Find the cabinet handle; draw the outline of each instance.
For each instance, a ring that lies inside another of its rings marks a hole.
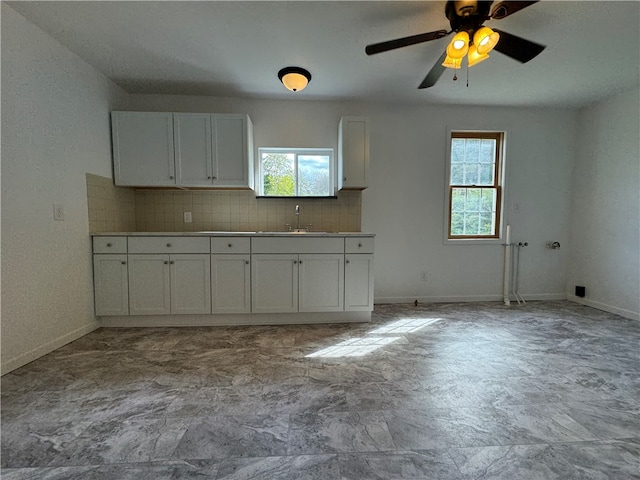
[[[162,262],[166,265],[170,262],[167,261]]]
[[[229,248],[232,248],[232,244],[230,242],[228,245]]]
[[[122,266],[123,265],[126,265],[127,262],[125,261],[121,261]]]
[[[107,247],[111,247],[112,245],[112,243],[107,243],[106,245]]]
[[[173,245],[171,243],[167,243],[166,245],[167,247],[171,247]]]

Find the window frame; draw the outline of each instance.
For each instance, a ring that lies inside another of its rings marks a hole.
[[[257,197],[268,198],[298,198],[302,199],[315,198],[336,198],[336,159],[334,149],[329,147],[321,148],[275,147],[258,147],[258,153],[255,164],[257,192]],[[302,155],[324,155],[329,156],[329,193],[326,195],[313,196],[309,195],[298,196],[300,195],[287,196],[279,195],[265,195],[264,188],[263,178],[262,157],[263,153],[267,153],[294,154],[295,158],[294,163],[294,170],[296,189],[298,188],[298,157]]]
[[[447,128],[447,142],[445,188],[444,244],[493,244],[502,242],[504,229],[505,182],[506,148],[506,130],[475,130],[452,129]],[[451,235],[452,205],[452,197],[454,188],[487,188],[496,191],[496,205],[495,220],[496,226],[494,235]],[[478,185],[460,185],[451,183],[452,155],[452,142],[453,138],[468,138],[491,139],[496,140],[494,182],[492,186]]]

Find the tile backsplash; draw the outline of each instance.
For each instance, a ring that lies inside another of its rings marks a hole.
[[[287,224],[296,224],[295,206],[300,205],[300,226],[311,224],[311,231],[361,231],[361,191],[338,192],[338,198],[320,199],[256,198],[255,192],[246,190],[194,190],[190,191],[151,189],[135,189],[113,186],[113,179],[87,174],[87,188],[89,204],[90,232],[121,231],[159,232],[190,231],[287,231]],[[184,212],[191,212],[192,223],[184,223]]]
[[[111,178],[86,173],[87,198],[88,202],[89,226],[89,232],[136,231],[135,200],[134,191],[130,189],[115,187]]]

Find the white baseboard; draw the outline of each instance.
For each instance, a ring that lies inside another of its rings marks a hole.
[[[618,315],[627,318],[638,321],[640,321],[640,313],[606,304],[604,303],[572,295],[567,295],[567,299],[574,302],[597,309]]]
[[[87,334],[100,327],[99,323],[94,323],[85,326],[68,333],[31,350],[23,353],[2,363],[0,367],[0,375],[4,375],[41,357]]]
[[[420,303],[452,303],[475,302],[480,302],[503,301],[503,295],[454,295],[450,296],[406,297],[375,297],[375,304],[394,303],[412,303],[416,300]],[[566,300],[567,296],[563,293],[541,293],[537,294],[521,294],[522,298],[527,301],[549,301]],[[516,302],[515,296],[511,294],[510,301]]]

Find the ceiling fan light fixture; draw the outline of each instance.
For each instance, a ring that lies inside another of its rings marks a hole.
[[[473,42],[476,47],[479,54],[482,55],[486,54],[492,50],[497,44],[499,40],[500,36],[499,34],[488,27],[483,26],[477,30],[474,34],[473,38]]]
[[[443,67],[454,69],[460,69],[461,67],[462,60],[461,58],[457,59],[455,59],[447,55],[444,62],[442,64]]]
[[[447,55],[454,59],[462,59],[466,54],[468,50],[469,42],[469,34],[465,31],[461,31],[456,34],[451,41],[447,47]]]
[[[489,58],[489,54],[482,54],[478,53],[476,45],[470,45],[468,53],[468,66],[471,67]]]
[[[311,74],[305,69],[298,67],[290,66],[292,67],[285,67],[278,72],[278,77],[285,87],[289,90],[295,92],[302,91],[311,80]]]

